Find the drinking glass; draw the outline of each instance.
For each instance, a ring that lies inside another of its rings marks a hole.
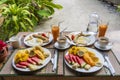
[[[51,30],[52,32],[54,42],[56,42],[59,35],[59,26],[52,26]]]
[[[106,33],[108,26],[109,23],[107,22],[108,23],[103,23],[103,22],[99,24],[98,35],[98,37],[104,37]]]

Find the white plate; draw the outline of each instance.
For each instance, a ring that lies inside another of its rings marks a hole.
[[[100,53],[94,49],[90,48],[87,48],[88,50],[94,52],[96,56],[96,58],[97,56],[102,64],[102,66],[98,67],[94,66],[89,69],[90,70],[86,70],[83,68],[79,68],[75,69],[71,67],[73,66],[71,65],[64,59],[67,66],[76,71],[84,73],[90,73],[95,72],[99,70],[103,67],[104,61],[104,59],[101,53]],[[68,51],[67,53],[64,55],[68,55]]]
[[[97,42],[96,41],[94,45],[97,49],[104,50],[110,50],[112,47],[112,43],[110,43],[105,47],[104,48],[100,47],[99,43]]]
[[[42,68],[48,64],[51,59],[51,53],[48,49],[44,48],[43,48],[45,52],[49,54],[49,55],[50,56],[45,59],[43,64],[41,65],[37,65],[37,69],[35,70],[38,70]],[[23,68],[20,68],[16,67],[15,62],[14,64],[14,59],[13,57],[12,64],[12,65],[16,70],[24,72],[31,72],[33,71],[28,68],[24,68],[26,69]],[[28,49],[30,49],[29,47]]]
[[[49,33],[45,33],[45,32],[35,32],[35,33],[32,33],[28,35],[24,38],[24,44],[28,46],[36,46],[36,45],[41,45],[41,46],[44,46],[50,43],[50,42],[52,42],[53,39],[52,34]],[[30,36],[32,36],[33,34],[44,33],[50,36],[48,36],[49,37],[49,42],[48,43],[40,43],[36,41],[37,39],[33,37],[32,38],[31,40],[28,40]],[[27,40],[28,40],[28,41]]]
[[[62,50],[66,49],[70,47],[70,44],[69,43],[65,43],[67,44],[63,47],[61,47],[63,48],[59,47],[59,45],[57,41],[54,45],[55,48]]]
[[[78,44],[76,45],[79,46],[89,46],[93,44],[95,44],[93,43],[97,40],[96,39],[94,35],[90,35],[90,36],[85,37],[90,40],[89,41],[86,45]],[[80,33],[81,32],[73,32],[69,34],[68,33],[68,37],[70,35],[76,35]],[[84,32],[82,33],[84,34],[88,34],[90,33]],[[74,42],[73,41],[73,43],[74,43]],[[75,42],[75,44],[76,44],[76,43]]]

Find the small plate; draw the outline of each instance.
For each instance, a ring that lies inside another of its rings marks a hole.
[[[72,42],[78,46],[89,46],[93,44],[94,44],[94,43],[96,40],[95,36],[90,34],[87,32],[82,32],[83,34],[88,35],[90,36],[84,36],[82,37],[86,38],[87,44],[83,45],[85,44],[79,43],[79,44],[74,42],[71,38],[72,35],[74,35],[74,36],[80,33],[81,32],[73,32],[69,34],[68,33],[69,38],[73,41]]]
[[[54,45],[55,48],[62,50],[66,49],[70,47],[70,44],[68,43],[66,43],[65,47],[61,48],[61,46],[60,48],[58,43],[57,41]]]
[[[100,47],[99,43],[97,42],[95,42],[94,46],[99,49],[102,50],[110,50],[112,47],[112,43],[107,43],[109,44],[105,47],[104,48]]]

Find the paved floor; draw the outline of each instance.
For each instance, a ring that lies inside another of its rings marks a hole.
[[[68,27],[67,31],[85,31],[89,20],[89,15],[93,12],[97,12],[101,19],[107,21],[109,21],[109,26],[108,31],[115,30],[120,30],[120,15],[116,12],[114,8],[107,4],[98,0],[54,0],[54,2],[62,5],[63,7],[63,9],[61,10],[56,10],[55,14],[53,15],[52,19],[50,19],[42,23],[35,28],[35,31],[50,31],[50,25],[53,24],[57,25],[59,21],[64,21],[61,25],[61,31],[64,27]]]

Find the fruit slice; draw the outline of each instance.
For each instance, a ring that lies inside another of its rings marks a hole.
[[[80,64],[82,68],[85,68],[87,70],[91,68],[92,67],[88,64],[81,58],[77,56],[76,57],[76,58],[78,62],[78,64]]]
[[[79,57],[83,57],[84,53],[83,51],[78,51],[77,54]]]
[[[74,64],[75,63],[72,57],[72,54],[68,54],[69,58],[71,62],[71,64]]]
[[[82,68],[86,65],[86,62],[81,58],[77,56],[76,57],[78,64],[80,64]]]
[[[37,64],[35,62],[30,59],[32,58],[28,58],[27,61],[28,62],[32,64]]]
[[[42,65],[43,63],[43,61],[39,59],[39,58],[35,56],[35,57],[30,58],[39,65]]]
[[[44,60],[45,58],[44,54],[40,51],[39,50],[35,50],[34,52],[40,59]]]
[[[28,66],[30,63],[23,61],[25,62],[19,62],[20,65],[28,67]]]
[[[16,65],[16,67],[21,68],[28,68],[26,66],[22,65],[21,66],[18,62]]]
[[[76,64],[77,62],[76,56],[71,54],[72,58],[73,59]]]
[[[31,71],[37,70],[37,65],[30,64],[29,66],[28,66]]]
[[[84,68],[87,70],[88,70],[92,67],[88,64],[86,64]]]
[[[68,55],[65,55],[65,58],[68,63],[71,64],[71,63],[70,59]]]

